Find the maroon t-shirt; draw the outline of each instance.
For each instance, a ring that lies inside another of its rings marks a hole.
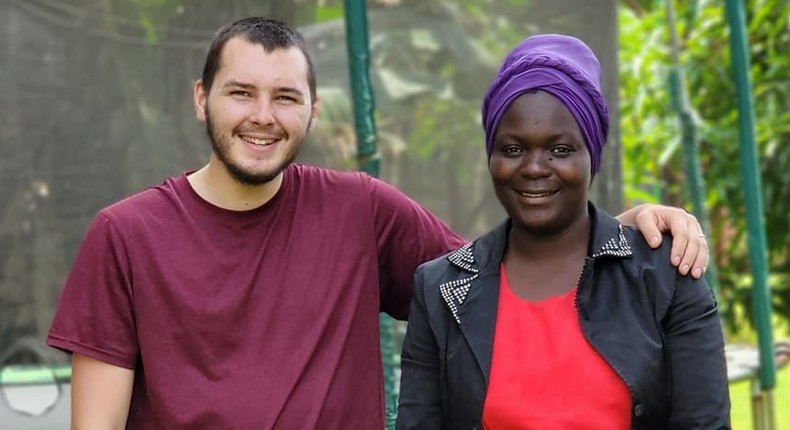
[[[343,173],[297,164],[286,168],[282,188],[266,205],[250,211],[228,211],[209,204],[195,193],[183,174],[102,210],[91,224],[61,296],[48,339],[48,344],[136,371],[128,429],[375,429],[383,427],[383,386],[379,344],[378,315],[380,309],[402,319],[407,316],[415,266],[461,245],[463,241],[430,213],[387,184],[360,173]]]

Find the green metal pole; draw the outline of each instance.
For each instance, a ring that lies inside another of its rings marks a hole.
[[[350,83],[353,99],[354,115],[357,143],[357,157],[360,170],[367,172],[372,176],[379,176],[379,155],[377,147],[377,134],[375,120],[375,107],[373,91],[369,71],[370,59],[366,5],[364,0],[344,0],[345,12],[345,25],[350,77]]]
[[[701,171],[699,156],[699,142],[697,136],[697,128],[692,116],[685,84],[685,79],[679,56],[679,47],[673,1],[666,0],[665,4],[671,44],[670,50],[673,62],[673,68],[670,74],[669,84],[673,107],[678,114],[684,158],[684,170],[689,183],[689,190],[694,214],[702,225],[704,232],[710,235],[711,229],[705,198],[705,183]],[[719,294],[717,283],[717,267],[714,256],[712,252],[705,278],[708,284],[718,298]],[[713,237],[707,237],[709,249],[713,250]]]
[[[352,90],[357,147],[357,157],[359,168],[372,176],[378,176],[380,160],[377,144],[377,135],[375,121],[375,108],[373,92],[369,71],[370,59],[366,5],[364,0],[344,0],[346,37],[349,62],[350,84]],[[394,429],[397,410],[396,367],[397,352],[394,343],[393,320],[384,314],[380,315],[380,336],[382,360],[384,366],[385,398],[385,429]]]
[[[741,172],[743,178],[746,207],[748,240],[753,281],[752,291],[760,357],[760,385],[763,390],[769,391],[775,387],[776,381],[771,320],[771,304],[767,278],[766,238],[764,229],[762,195],[758,157],[755,142],[753,99],[750,80],[750,60],[747,48],[745,16],[743,3],[739,0],[726,0],[726,13],[729,24],[732,61],[737,87]]]

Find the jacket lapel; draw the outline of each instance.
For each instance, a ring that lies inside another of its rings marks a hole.
[[[615,219],[589,202],[588,206],[591,219],[591,237],[590,246],[578,287],[578,304],[583,318],[587,320],[589,313],[588,305],[593,292],[592,279],[594,274],[596,261],[601,258],[630,258],[632,254],[632,248],[625,235],[624,227]]]
[[[623,227],[617,220],[596,207],[590,203],[589,206],[589,211],[591,218],[591,226],[592,238],[589,253],[590,257],[595,258],[603,256],[620,257],[628,257],[632,256],[632,249],[625,235]]]
[[[500,273],[500,264],[505,247],[509,222],[505,221],[499,227],[448,256],[449,262],[459,269],[459,276],[440,285],[439,288],[446,305],[452,314],[472,352],[487,383],[489,375],[497,311]]]

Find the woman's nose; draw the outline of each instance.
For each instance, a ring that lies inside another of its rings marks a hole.
[[[535,151],[527,151],[523,159],[520,171],[521,174],[528,177],[543,177],[551,174],[550,163],[552,160],[551,154],[543,150],[537,150]]]

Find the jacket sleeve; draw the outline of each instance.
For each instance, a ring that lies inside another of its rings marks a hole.
[[[402,349],[400,393],[396,428],[400,430],[414,429],[419,430],[445,429],[440,390],[440,354],[436,338],[430,325],[424,294],[425,284],[418,269],[415,282],[415,294],[411,302],[410,315]]]
[[[669,429],[730,429],[729,417],[730,405],[722,329],[714,297],[704,280],[695,280],[688,276],[676,276],[676,284],[667,312],[662,321],[664,328],[665,346],[671,381]]]

